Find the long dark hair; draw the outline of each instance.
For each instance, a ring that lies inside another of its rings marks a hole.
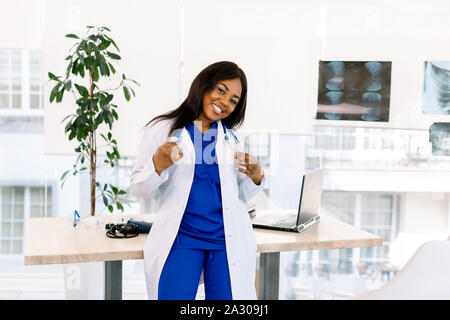
[[[233,79],[237,78],[241,80],[242,90],[240,100],[231,114],[226,118],[220,121],[230,128],[237,128],[241,126],[244,120],[246,107],[247,93],[247,82],[245,74],[241,68],[235,63],[227,61],[222,61],[213,64],[207,67],[199,73],[192,83],[187,97],[179,107],[166,113],[153,118],[146,126],[150,125],[153,121],[157,122],[164,119],[174,119],[174,122],[169,133],[170,136],[175,130],[183,127],[197,118],[203,112],[203,100],[205,93],[213,89],[219,81]]]

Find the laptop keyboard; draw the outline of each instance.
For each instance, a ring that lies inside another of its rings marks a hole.
[[[296,224],[297,215],[290,215],[286,217],[275,223],[273,226],[282,227],[294,227]]]

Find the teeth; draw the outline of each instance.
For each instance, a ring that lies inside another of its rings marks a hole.
[[[221,113],[222,113],[222,110],[214,104],[212,104],[212,105],[216,112]]]

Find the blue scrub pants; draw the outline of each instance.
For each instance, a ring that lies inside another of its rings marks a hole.
[[[195,300],[198,286],[202,269],[204,268],[204,278],[205,300],[232,300],[230,278],[226,250],[210,250],[183,248],[172,248],[166,261],[160,277],[158,291],[158,299],[163,300]]]

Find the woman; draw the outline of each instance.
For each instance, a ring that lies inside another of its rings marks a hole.
[[[239,141],[231,129],[241,126],[245,116],[247,89],[245,73],[235,63],[223,61],[213,64],[204,69],[193,81],[187,98],[178,108],[151,120],[146,127],[131,178],[131,186],[134,193],[147,198],[158,187],[161,193],[161,205],[148,237],[144,250],[144,261],[148,295],[150,299],[195,299],[200,278],[203,273],[206,299],[256,299],[255,284],[256,243],[245,203],[263,187],[266,179],[260,166],[251,155],[243,152]]]

